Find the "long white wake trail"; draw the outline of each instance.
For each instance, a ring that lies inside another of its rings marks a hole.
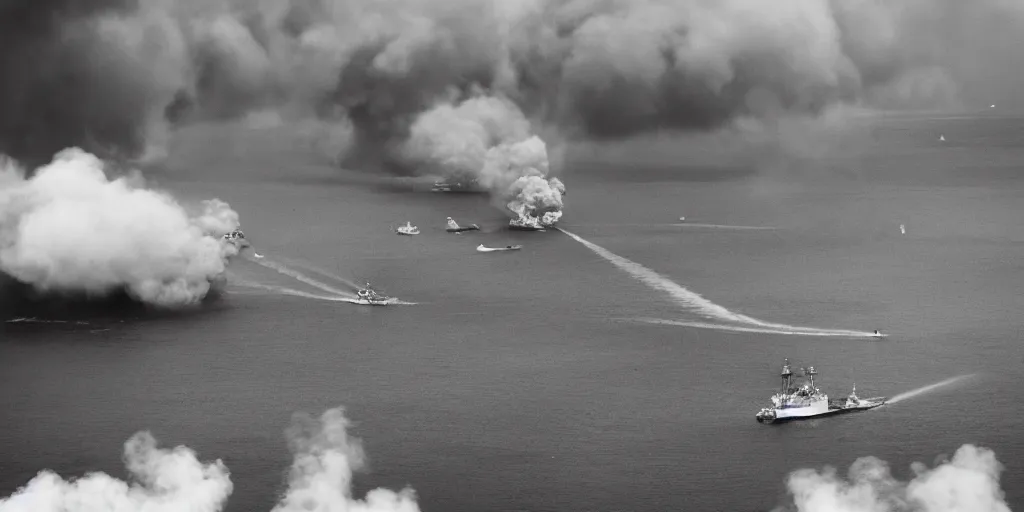
[[[311,278],[301,273],[288,268],[275,262],[264,259],[253,259],[249,260],[271,269],[309,285],[327,292],[336,294],[342,297],[354,297],[351,292],[338,289],[320,281]]]
[[[855,337],[874,337],[872,332],[836,329],[822,329],[769,322],[731,311],[693,292],[648,268],[638,263],[615,254],[606,249],[561,228],[556,228],[641,282],[654,289],[665,293],[684,309],[709,319],[731,323],[737,325],[724,325],[696,322],[679,322],[668,320],[645,319],[641,320],[650,323],[665,323],[712,329],[794,335]]]
[[[969,378],[974,376],[974,374],[968,374],[955,377],[909,391],[897,395],[888,400],[886,404],[893,404],[931,392],[943,387],[945,387]]]

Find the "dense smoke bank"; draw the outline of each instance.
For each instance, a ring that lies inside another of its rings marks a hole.
[[[860,458],[852,464],[846,480],[842,479],[832,467],[821,471],[802,469],[789,474],[787,486],[796,507],[780,508],[775,511],[820,512],[1010,512],[999,484],[999,477],[1003,468],[992,451],[969,444],[960,447],[952,458],[930,469],[920,462],[912,465],[915,476],[911,481],[903,483],[893,477],[887,464],[875,457]]]
[[[0,500],[0,512],[130,512],[175,511],[220,512],[234,489],[228,469],[220,460],[202,463],[193,451],[183,446],[170,449],[160,448],[151,433],[139,432],[126,441],[124,457],[130,480],[122,481],[102,473],[90,473],[81,478],[64,480],[52,471],[43,471],[11,496]],[[363,500],[353,499],[351,485],[353,472],[362,468],[364,458],[358,441],[347,436],[348,424],[341,409],[330,409],[318,419],[299,415],[287,434],[295,453],[288,488],[272,512],[339,512],[356,510],[368,512],[420,512],[413,493],[408,488],[399,493],[384,489],[374,489]]]
[[[112,0],[93,2],[13,0],[0,9],[0,150],[34,166],[63,148],[77,146],[104,156],[158,157],[164,141],[178,124],[276,109],[288,120],[317,118],[351,136],[340,162],[415,174],[430,173],[479,179],[518,213],[540,207],[556,217],[561,205],[549,173],[557,174],[540,154],[539,128],[569,140],[626,138],[656,131],[713,131],[745,118],[772,119],[781,116],[815,116],[838,104],[891,108],[951,107],[961,103],[1011,103],[1019,96],[1022,55],[1014,50],[1024,38],[1024,6],[1003,0],[909,0],[902,2],[706,0],[514,0],[442,0],[435,2],[404,0]],[[530,158],[506,163],[509,153]],[[454,132],[470,138],[456,145]]]
[[[238,215],[225,203],[216,199],[203,202],[197,211],[189,212],[168,194],[145,188],[141,178],[136,175],[108,179],[102,161],[93,155],[74,148],[59,152],[51,163],[40,168],[28,179],[19,168],[9,164],[0,171],[0,272],[44,295],[103,298],[123,292],[138,301],[155,306],[173,308],[199,303],[210,292],[212,284],[222,278],[228,259],[238,253],[238,248],[220,237],[238,226]]]

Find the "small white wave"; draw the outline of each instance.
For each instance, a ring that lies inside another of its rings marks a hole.
[[[822,329],[769,322],[731,311],[674,282],[650,269],[638,263],[618,255],[561,228],[556,228],[594,252],[628,274],[652,288],[665,293],[684,309],[710,319],[738,324],[743,327],[750,328],[768,329],[774,332],[820,336],[841,336],[870,337],[874,334],[869,332],[835,329]]]

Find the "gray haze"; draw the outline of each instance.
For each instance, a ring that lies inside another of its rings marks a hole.
[[[348,155],[349,162],[389,166],[400,171],[417,163],[403,148],[411,127],[422,113],[475,96],[506,96],[534,123],[573,138],[619,138],[658,129],[710,130],[747,115],[766,117],[783,112],[813,114],[840,102],[892,108],[933,108],[1016,102],[1022,60],[1015,51],[1024,36],[1024,7],[1012,0],[871,2],[646,0],[382,1],[358,0],[111,0],[91,2],[11,0],[0,9],[0,151],[38,165],[69,145],[121,155],[141,155],[150,144],[155,152],[172,126],[200,119],[234,116],[273,105],[294,116],[314,116],[351,128],[358,151]]]

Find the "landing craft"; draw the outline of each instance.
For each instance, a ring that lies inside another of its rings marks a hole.
[[[781,372],[782,383],[780,392],[771,397],[772,406],[763,408],[755,416],[758,422],[767,424],[793,420],[814,418],[876,408],[886,403],[886,397],[859,398],[856,394],[856,385],[846,400],[830,398],[814,385],[814,376],[818,374],[813,366],[803,369],[808,381],[797,387],[793,383],[793,375],[788,358],[786,359]]]

